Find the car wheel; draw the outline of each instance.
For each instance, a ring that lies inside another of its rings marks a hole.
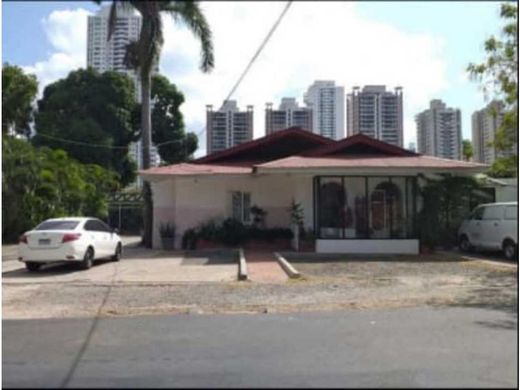
[[[85,253],[84,257],[80,264],[80,268],[84,270],[92,268],[94,256],[94,252],[93,248],[89,247]]]
[[[509,240],[505,242],[503,246],[503,250],[505,257],[509,260],[513,260],[516,256],[516,251],[517,253],[516,246],[512,241]]]
[[[111,257],[112,261],[119,261],[121,259],[122,253],[122,247],[121,243],[118,243],[116,247],[115,254]]]
[[[26,269],[31,272],[35,272],[39,270],[40,269],[42,265],[41,263],[33,262],[26,262],[25,265]]]
[[[473,251],[473,248],[468,239],[465,235],[461,237],[459,243],[459,247],[462,252],[469,252]]]

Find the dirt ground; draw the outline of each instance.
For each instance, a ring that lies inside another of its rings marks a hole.
[[[139,283],[95,283],[78,280],[55,283],[7,283],[3,277],[3,318],[33,318],[111,316],[146,314],[213,313],[257,313],[400,307],[429,305],[452,306],[472,306],[485,307],[517,313],[517,270],[515,266],[479,261],[464,261],[458,256],[432,255],[425,258],[399,256],[380,258],[328,258],[324,256],[318,261],[301,258],[287,258],[304,276],[298,280],[289,280],[284,283],[262,284],[232,281],[218,282],[163,283],[159,282]]]

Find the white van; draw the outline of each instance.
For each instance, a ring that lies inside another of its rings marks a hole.
[[[459,229],[458,234],[459,248],[463,251],[470,251],[474,249],[502,250],[507,259],[513,259],[517,257],[518,241],[518,202],[505,202],[501,203],[496,203],[484,204],[477,206],[466,220],[464,220]]]

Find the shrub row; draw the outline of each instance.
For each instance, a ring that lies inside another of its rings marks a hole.
[[[293,234],[290,229],[278,227],[272,228],[261,228],[254,226],[248,226],[234,219],[229,218],[220,223],[213,220],[194,228],[186,230],[182,238],[182,245],[183,249],[195,249],[198,238],[217,242],[227,245],[237,245],[245,242],[249,240],[263,240],[286,239],[293,239]]]

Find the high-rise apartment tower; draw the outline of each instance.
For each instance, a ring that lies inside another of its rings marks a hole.
[[[304,101],[308,108],[312,109],[312,131],[317,134],[337,140],[345,137],[345,98],[344,87],[336,86],[334,81],[315,81],[308,89],[304,95]]]
[[[510,150],[498,150],[493,143],[495,141],[496,135],[502,123],[504,113],[503,110],[503,103],[496,101],[492,101],[483,109],[476,111],[472,114],[472,133],[473,161],[491,165],[498,158],[512,156],[517,148],[515,144]]]
[[[265,127],[266,135],[291,127],[298,127],[312,132],[312,110],[309,108],[299,106],[295,98],[282,98],[278,110],[274,110],[271,103],[266,103],[265,120]]]
[[[347,135],[352,135],[360,133],[391,144],[403,147],[403,102],[402,87],[396,87],[394,92],[386,90],[386,87],[381,85],[371,85],[363,87],[361,91],[359,87],[354,87],[351,93],[347,95]]]
[[[460,109],[446,107],[446,104],[439,100],[432,100],[430,103],[430,108],[420,113],[416,116],[417,134],[417,147],[419,153],[445,158],[460,160],[462,155],[461,116]]]
[[[232,100],[224,101],[222,106],[218,111],[214,111],[212,105],[208,105],[206,110],[207,118],[206,128],[207,136],[207,153],[209,154],[218,151],[252,140],[253,136],[253,106],[249,105],[246,111],[239,111],[236,101]]]

